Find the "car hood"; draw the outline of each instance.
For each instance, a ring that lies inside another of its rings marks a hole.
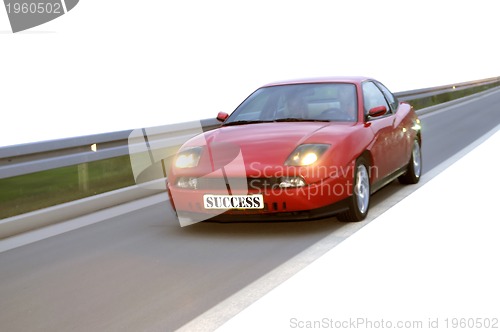
[[[204,134],[189,142],[189,146],[205,146],[209,153],[212,170],[226,166],[236,159],[244,162],[247,168],[251,166],[261,169],[265,167],[281,166],[298,145],[308,143],[329,143],[333,146],[342,141],[352,130],[353,123],[309,122],[284,122],[282,123],[264,123],[222,127]]]

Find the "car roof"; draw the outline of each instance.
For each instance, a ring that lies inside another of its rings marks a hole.
[[[358,84],[364,81],[368,80],[372,80],[371,78],[360,76],[334,76],[330,77],[321,77],[303,78],[287,80],[274,82],[263,85],[262,87],[276,86],[283,85],[299,84],[316,83],[347,83]]]

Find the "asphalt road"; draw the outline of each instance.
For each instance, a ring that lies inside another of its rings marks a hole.
[[[325,250],[334,246],[401,199],[401,193],[409,188],[394,182],[373,196],[370,218],[366,221],[355,225],[342,223],[333,218],[310,222],[276,223],[246,223],[231,224],[201,223],[183,228],[179,226],[167,204],[159,204],[24,246],[0,253],[0,331],[174,331],[185,324],[275,269],[285,264],[324,239],[328,239]],[[449,158],[500,123],[500,90],[471,101],[422,116],[423,136],[424,180],[438,164]],[[208,331],[217,324],[206,324]]]

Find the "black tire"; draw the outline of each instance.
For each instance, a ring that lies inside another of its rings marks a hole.
[[[368,163],[362,158],[360,158],[356,161],[352,189],[352,194],[348,199],[348,210],[338,215],[337,217],[340,221],[349,222],[358,222],[364,220],[368,214],[370,202],[370,181]]]
[[[411,154],[409,162],[405,173],[398,178],[399,182],[402,184],[417,184],[420,180],[422,168],[422,161],[421,146],[420,142],[418,138],[416,138],[413,145]]]

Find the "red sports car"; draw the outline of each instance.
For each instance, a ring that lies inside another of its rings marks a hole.
[[[284,220],[317,218],[333,215],[344,221],[362,221],[368,214],[371,194],[398,177],[401,183],[418,183],[421,173],[421,137],[420,122],[411,105],[399,101],[384,85],[373,79],[362,77],[335,77],[297,80],[267,84],[258,89],[239,105],[231,115],[220,112],[216,118],[222,122],[220,127],[192,138],[179,149],[168,175],[168,189],[172,204],[182,226],[208,219],[226,221],[253,220]]]

